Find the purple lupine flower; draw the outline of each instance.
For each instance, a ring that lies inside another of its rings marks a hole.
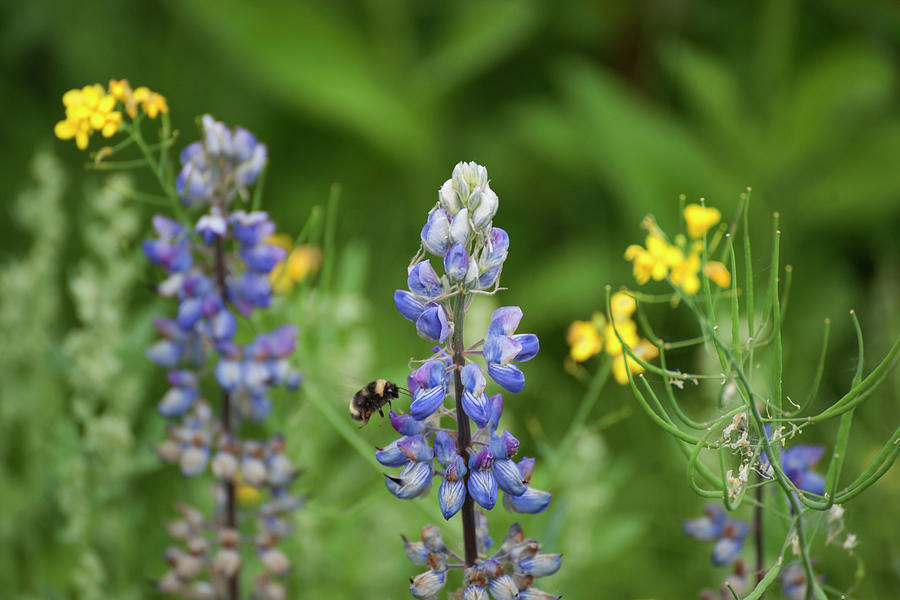
[[[714,565],[720,566],[732,563],[736,560],[742,549],[745,538],[750,528],[744,521],[728,519],[723,508],[717,505],[708,505],[705,509],[705,516],[697,519],[686,520],[683,525],[685,534],[692,538],[704,541],[715,541],[712,556],[712,561]]]
[[[444,256],[444,265],[445,271],[451,283],[458,283],[466,280],[469,272],[469,266],[470,260],[465,247],[462,243],[456,242],[449,249]]]
[[[443,343],[451,333],[451,329],[446,314],[442,305],[432,302],[427,305],[415,322],[418,334],[425,339],[433,340]]]
[[[780,456],[782,468],[789,479],[797,488],[806,492],[820,496],[824,495],[825,480],[824,476],[811,470],[818,464],[824,454],[824,446],[797,444],[782,451]],[[769,472],[770,466],[767,454],[763,451],[760,456],[760,461],[763,473]],[[766,436],[771,439],[771,425],[766,423],[765,428]]]
[[[498,485],[491,470],[493,458],[488,448],[484,448],[469,459],[469,476],[468,485],[469,493],[475,501],[483,507],[489,510],[495,505],[497,499]]]
[[[462,407],[467,416],[473,419],[480,427],[484,427],[488,421],[488,400],[484,391],[486,384],[486,380],[483,375],[480,368],[477,364],[471,363],[463,368],[461,372],[461,379],[464,389],[462,396]]]
[[[427,600],[435,598],[438,592],[442,589],[446,582],[446,571],[440,571],[430,570],[416,576],[411,580],[410,587],[410,591],[414,598]]]
[[[448,520],[466,505],[466,494],[483,509],[493,509],[500,491],[508,511],[537,514],[548,507],[552,494],[529,487],[535,460],[527,457],[514,462],[520,443],[509,431],[496,432],[504,406],[501,394],[486,395],[487,375],[509,391],[518,392],[524,388],[524,376],[516,364],[533,358],[540,349],[536,335],[514,333],[523,313],[518,307],[506,307],[496,310],[485,338],[471,348],[462,347],[453,332],[460,332],[473,293],[496,286],[510,246],[507,232],[491,225],[498,208],[498,196],[491,190],[485,168],[475,163],[458,163],[448,181],[440,188],[438,204],[429,213],[420,235],[422,246],[407,271],[407,290],[394,291],[394,304],[402,316],[415,324],[419,336],[439,343],[430,357],[406,379],[412,399],[406,416],[391,412],[392,427],[405,436],[376,451],[377,461],[386,466],[403,468],[398,476],[386,475],[386,484],[390,492],[405,499],[426,493],[435,472],[442,478],[437,497],[443,517]],[[465,571],[463,588],[453,594],[466,600],[487,600],[489,592],[494,598],[558,598],[531,586],[532,578],[553,573],[560,567],[559,555],[540,555],[537,541],[509,538],[508,545]],[[411,589],[415,597],[432,597],[444,584],[443,578],[434,574],[445,572],[449,558],[443,542],[432,544],[438,529],[430,526],[423,529],[421,545],[404,540],[406,552],[414,563],[431,568],[414,579]],[[486,555],[493,545],[484,512],[479,509],[473,515],[467,512],[463,523],[476,522],[474,531],[466,524],[467,555],[471,553],[472,536],[479,555]],[[440,258],[444,272],[439,274],[429,259],[422,260],[422,249]],[[456,433],[443,428],[443,417],[451,417],[460,423]],[[457,404],[447,407],[444,402],[452,380]],[[473,362],[474,355],[481,355],[486,365]],[[507,563],[512,561],[514,572],[506,573]],[[470,429],[469,418],[478,428]],[[457,443],[466,440],[465,449]]]
[[[408,288],[413,294],[426,300],[430,300],[443,294],[444,287],[429,260],[424,260],[410,267],[407,279]]]
[[[513,334],[522,317],[521,308],[514,306],[497,308],[492,315],[482,352],[488,365],[488,374],[507,391],[518,393],[524,388],[525,377],[519,368],[510,363],[528,361],[539,352],[539,340],[534,334]]]
[[[421,239],[423,244],[428,251],[437,256],[444,256],[447,252],[450,246],[450,215],[442,208],[436,207],[429,213],[427,221],[421,232]]]
[[[459,456],[455,440],[445,431],[440,431],[436,433],[434,440],[434,451],[435,457],[440,465],[445,469]]]
[[[431,462],[410,462],[406,464],[397,477],[385,475],[386,486],[390,492],[399,498],[404,499],[409,499],[417,497],[423,494],[429,489],[431,483],[433,472]]]
[[[439,490],[439,503],[443,516],[448,520],[461,509],[466,497],[466,487],[463,479],[467,470],[464,462],[461,456],[456,455],[444,471],[444,480],[441,484]]]
[[[424,311],[426,306],[423,302],[419,301],[414,294],[404,290],[396,290],[394,297],[395,305],[403,317],[415,323]]]

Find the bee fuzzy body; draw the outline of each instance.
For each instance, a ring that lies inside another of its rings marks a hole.
[[[367,424],[372,415],[376,412],[384,418],[382,407],[386,404],[390,406],[391,401],[399,397],[399,388],[393,383],[384,379],[378,379],[371,382],[355,393],[349,405],[350,418],[362,422],[361,427]]]

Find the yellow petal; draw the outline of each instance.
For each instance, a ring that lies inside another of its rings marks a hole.
[[[611,300],[611,311],[614,319],[618,322],[631,316],[636,311],[636,303],[633,297],[624,292],[620,291],[612,295]]]
[[[81,90],[77,89],[73,89],[68,91],[63,95],[62,100],[64,106],[73,106],[78,105],[82,103],[82,97]]]
[[[70,139],[75,136],[76,131],[74,126],[69,120],[64,120],[57,123],[54,128],[54,133],[59,139],[66,140]]]
[[[80,130],[75,136],[76,142],[77,147],[82,150],[86,149],[88,145],[88,141],[89,137],[88,134]]]
[[[723,263],[716,261],[710,261],[706,263],[704,271],[707,277],[716,283],[720,288],[728,288],[731,284],[731,275]]]
[[[98,104],[98,111],[105,113],[109,113],[114,107],[116,99],[113,95],[109,94],[102,97]]]
[[[92,109],[96,107],[101,95],[95,86],[85,86],[82,90],[82,103]]]
[[[102,128],[106,120],[105,115],[99,112],[95,112],[90,115],[90,126],[94,129],[98,130]]]
[[[693,238],[698,238],[702,236],[713,226],[719,222],[721,218],[721,214],[719,210],[715,208],[701,206],[697,204],[691,204],[684,208],[684,218],[686,223],[689,236]]]

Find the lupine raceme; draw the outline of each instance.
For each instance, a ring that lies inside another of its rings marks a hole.
[[[488,533],[486,512],[494,508],[502,492],[502,506],[515,513],[540,513],[548,507],[552,494],[529,485],[536,460],[519,456],[520,442],[510,431],[499,428],[505,402],[502,393],[488,394],[491,382],[512,395],[524,391],[525,375],[519,365],[535,357],[540,349],[537,335],[517,332],[525,314],[518,305],[496,308],[478,343],[465,347],[462,337],[468,310],[476,294],[496,294],[511,240],[506,231],[492,224],[500,202],[489,182],[486,168],[475,163],[459,163],[440,189],[437,203],[429,212],[420,236],[421,245],[407,270],[407,289],[395,291],[394,302],[402,316],[413,323],[420,337],[437,343],[406,379],[412,399],[407,413],[390,412],[391,425],[402,436],[376,452],[376,459],[386,467],[401,469],[385,477],[387,489],[401,500],[427,495],[438,477],[437,501],[445,520],[460,514],[464,545],[462,557],[444,544],[438,527],[430,524],[423,529],[420,542],[405,541],[407,554],[415,564],[429,569],[413,578],[410,591],[415,598],[434,598],[446,586],[448,569],[464,568],[462,584],[454,597],[470,600],[485,598],[557,598],[533,586],[533,579],[557,572],[561,561],[560,554],[541,554],[539,542],[526,538],[516,523],[496,550]],[[443,268],[441,274],[431,265],[433,256]]]

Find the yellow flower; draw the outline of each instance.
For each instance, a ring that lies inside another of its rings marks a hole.
[[[241,482],[236,485],[235,490],[235,496],[239,504],[246,507],[253,506],[262,498],[262,491],[257,487],[247,483]]]
[[[111,79],[108,87],[109,93],[124,105],[126,113],[133,119],[137,113],[137,106],[133,92],[127,79],[115,80]]]
[[[570,326],[567,333],[567,342],[570,347],[570,355],[573,360],[577,362],[583,362],[602,351],[603,345],[603,339],[595,321],[574,321]]]
[[[102,86],[95,84],[84,88],[70,90],[63,95],[63,103],[66,108],[66,119],[57,123],[53,131],[57,137],[64,140],[75,138],[77,147],[83,150],[87,147],[89,138],[93,131],[100,131],[104,137],[110,137],[116,133],[121,125],[122,119],[121,113],[114,110],[116,99],[113,95],[106,93]]]
[[[634,376],[645,371],[644,367],[625,354],[625,353],[621,353],[615,358],[612,367],[612,374],[617,383],[624,385],[628,384],[628,369]],[[650,361],[658,356],[658,348],[645,339],[641,339],[637,344],[632,347],[633,353],[641,359],[646,362]]]
[[[293,240],[287,234],[276,234],[266,239],[267,243],[276,245],[290,251],[288,257],[274,267],[269,276],[274,293],[283,294],[289,292],[296,284],[304,280],[309,274],[317,271],[321,264],[322,258],[321,250],[313,246],[307,245],[300,245],[293,249]]]
[[[728,288],[731,284],[731,275],[723,263],[716,261],[708,261],[705,266],[704,271],[705,275],[714,282],[721,288]]]
[[[612,356],[620,355],[622,352],[622,346],[616,334],[616,331],[622,339],[629,347],[633,347],[638,344],[640,339],[637,332],[637,326],[635,322],[629,319],[622,322],[616,322],[615,327],[611,324],[608,324],[605,329],[605,339],[604,346],[606,353]]]
[[[619,291],[612,295],[610,300],[611,312],[613,320],[617,323],[627,321],[632,316],[636,309],[636,303],[633,297],[624,291]]]
[[[687,295],[693,295],[700,289],[700,281],[698,275],[700,267],[699,253],[693,252],[685,259],[679,249],[679,260],[673,265],[671,270],[670,279],[673,285],[679,288]]]
[[[646,239],[646,249],[638,245],[632,245],[627,248],[625,254],[625,259],[634,262],[634,275],[638,284],[643,284],[652,279],[659,281],[666,277],[673,258],[673,247],[669,246],[663,238],[651,233]]]
[[[134,101],[141,104],[144,111],[151,119],[156,118],[159,113],[168,113],[168,108],[166,100],[160,93],[153,92],[143,85],[134,90]]]
[[[718,209],[710,207],[706,207],[696,204],[690,204],[684,208],[684,218],[686,223],[689,236],[693,238],[698,238],[703,236],[710,228],[718,223],[721,218],[721,214]]]

